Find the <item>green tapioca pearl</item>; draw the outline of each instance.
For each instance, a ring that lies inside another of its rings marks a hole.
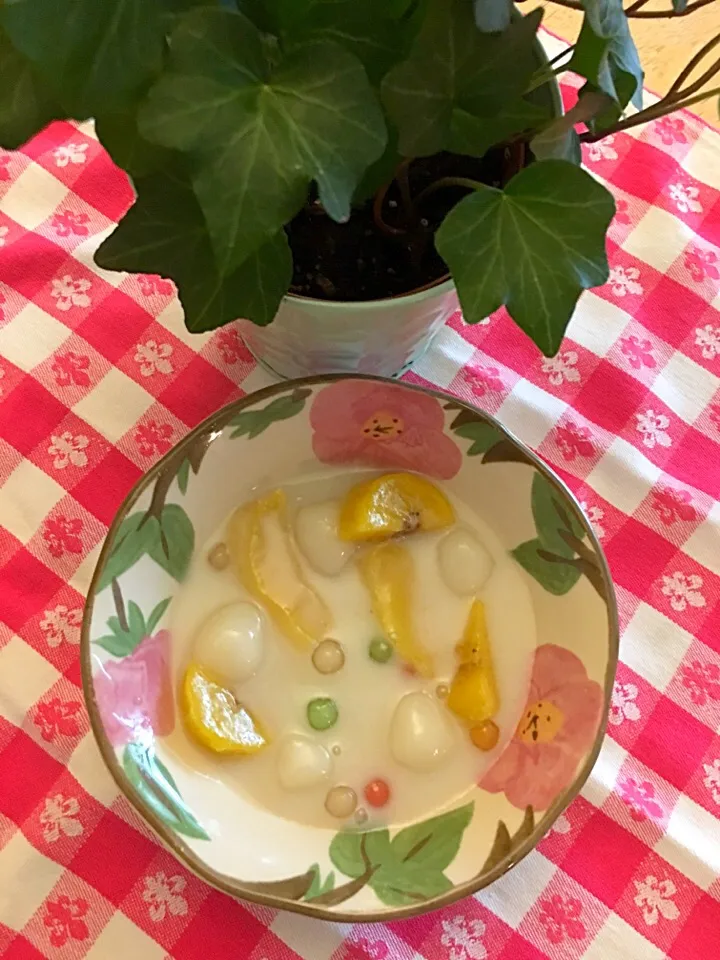
[[[385,639],[381,637],[376,637],[369,643],[369,655],[371,659],[378,663],[386,663],[393,657],[393,646]]]
[[[308,703],[307,710],[307,717],[309,725],[315,730],[321,731],[326,730],[334,726],[338,718],[338,709],[336,703],[332,698],[324,697],[315,698]]]

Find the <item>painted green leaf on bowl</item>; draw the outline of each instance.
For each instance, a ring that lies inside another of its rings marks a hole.
[[[325,903],[340,903],[368,885],[386,906],[403,906],[421,902],[448,891],[454,886],[444,872],[457,855],[464,831],[472,819],[474,802],[462,807],[399,831],[391,841],[388,829],[361,832],[349,831],[338,833],[331,843],[329,854],[333,865],[342,873],[352,878],[349,883],[336,887],[323,898]]]
[[[242,436],[253,438],[261,434],[273,423],[294,417],[304,409],[305,403],[312,391],[308,388],[297,388],[291,393],[277,398],[261,409],[251,409],[242,411],[230,421],[229,426],[234,428],[229,437],[234,438]]]
[[[184,803],[172,774],[157,756],[153,747],[147,747],[137,743],[131,743],[126,746],[122,760],[123,768],[132,785],[148,806],[165,824],[176,832],[196,839],[209,840],[209,835]]]
[[[145,637],[152,636],[171,601],[170,596],[155,606],[146,621],[138,605],[133,601],[129,601],[127,608],[126,624],[123,624],[118,616],[111,616],[107,622],[109,633],[93,641],[96,645],[101,647],[114,656],[120,658],[130,655],[140,644]]]

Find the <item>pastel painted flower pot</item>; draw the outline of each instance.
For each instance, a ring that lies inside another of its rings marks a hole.
[[[273,322],[266,327],[259,327],[248,321],[240,321],[243,338],[254,355],[273,373],[284,378],[295,378],[324,373],[357,372],[381,376],[394,376],[404,371],[421,356],[436,333],[458,308],[457,294],[450,279],[421,291],[392,299],[349,303],[325,301],[291,295],[285,297]]]
[[[618,651],[617,611],[611,580],[596,536],[570,492],[546,466],[492,418],[453,398],[392,380],[328,376],[278,384],[229,405],[201,424],[142,478],[122,505],[103,546],[84,613],[81,653],[84,691],[94,733],[107,766],[124,794],[178,858],[210,884],[240,898],[317,917],[351,922],[390,921],[436,908],[478,891],[506,872],[534,848],[584,784],[599,752],[610,707]],[[527,652],[528,697],[480,774],[468,777],[468,793],[423,819],[387,829],[332,829],[284,819],[247,797],[218,762],[211,775],[199,770],[172,746],[181,727],[177,703],[181,666],[173,635],[173,606],[194,559],[206,564],[205,545],[232,510],[256,491],[341,465],[424,473],[486,518],[528,588],[537,628],[537,645]]]

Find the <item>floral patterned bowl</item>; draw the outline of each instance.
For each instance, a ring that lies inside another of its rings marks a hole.
[[[538,459],[491,418],[454,399],[401,383],[370,378],[329,376],[275,385],[224,408],[193,431],[140,481],[120,509],[104,545],[88,596],[82,635],[83,682],[93,728],[107,766],[124,793],[176,855],[209,883],[238,897],[319,917],[349,921],[390,920],[435,908],[476,891],[504,873],[532,849],[584,783],[600,749],[618,655],[617,613],[611,581],[597,539],[567,489]],[[483,512],[524,571],[535,607],[538,637],[526,713],[511,740],[464,805],[391,833],[386,830],[334,832],[285,821],[244,800],[229,785],[203,776],[179,762],[164,741],[178,721],[172,679],[173,642],[168,626],[170,603],[188,569],[196,545],[201,546],[240,499],[255,486],[285,481],[319,463],[415,470],[443,480],[451,491]]]

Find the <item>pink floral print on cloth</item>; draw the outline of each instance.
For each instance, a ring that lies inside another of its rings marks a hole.
[[[316,394],[310,413],[310,420],[313,431],[313,449],[318,459],[325,463],[338,464],[356,463],[398,470],[414,470],[441,479],[451,479],[460,469],[462,458],[461,450],[444,431],[445,417],[440,403],[434,398],[397,386],[368,381],[337,381]]]
[[[104,730],[113,745],[118,746],[152,735],[165,736],[172,732],[174,725],[174,709],[170,669],[170,633],[161,629],[153,636],[144,638],[132,653],[120,660],[104,662],[94,675],[94,690]]]
[[[569,651],[553,644],[545,644],[536,650],[527,704],[513,737],[498,759],[481,779],[478,786],[492,793],[503,792],[510,803],[521,810],[530,805],[536,810],[545,810],[556,797],[573,779],[579,762],[593,742],[601,716],[603,694],[600,684],[588,678],[584,665],[579,658]]]

